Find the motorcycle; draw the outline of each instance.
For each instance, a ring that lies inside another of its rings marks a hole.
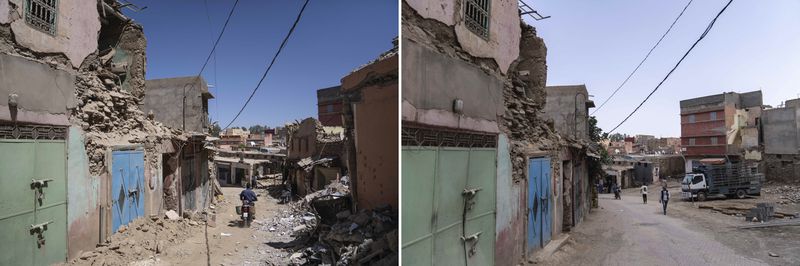
[[[243,224],[249,227],[251,223],[254,218],[254,206],[250,201],[244,200],[243,199],[242,205],[237,208],[241,218],[240,224]]]

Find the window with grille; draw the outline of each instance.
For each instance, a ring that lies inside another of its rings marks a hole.
[[[718,143],[718,139],[716,137],[712,137],[711,140],[711,145],[717,145]]]
[[[27,24],[39,30],[54,36],[56,31],[57,0],[25,0],[25,20]]]
[[[689,146],[693,146],[696,145],[696,139],[694,138],[690,138],[689,141]]]
[[[710,115],[710,120],[717,120],[717,113],[715,112],[711,112]]]
[[[693,114],[692,114],[688,116],[688,122],[691,123],[695,123],[696,119],[695,115]]]
[[[490,0],[465,0],[464,9],[464,16],[467,28],[468,28],[476,34],[480,36],[485,39],[489,39],[489,20]]]

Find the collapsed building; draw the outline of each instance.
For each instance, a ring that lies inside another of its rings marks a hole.
[[[317,120],[313,118],[307,118],[300,122],[288,125],[288,143],[285,167],[286,179],[291,186],[294,194],[301,196],[322,189],[327,184],[343,175],[342,158],[344,131],[343,127],[325,127]]]
[[[306,247],[291,256],[292,263],[301,264],[374,265],[397,265],[399,252],[398,241],[398,163],[397,110],[399,71],[398,42],[395,38],[392,48],[374,60],[360,67],[341,79],[341,85],[324,91],[320,106],[335,106],[324,114],[339,113],[342,127],[326,127],[318,121],[312,118],[287,126],[289,133],[287,164],[289,182],[300,195],[304,195],[301,205],[320,219],[310,219],[313,223],[293,229],[298,232],[294,243],[304,243]],[[331,115],[327,120],[335,120]]]
[[[180,128],[166,126],[141,110],[145,95],[146,43],[142,27],[120,12],[121,5],[113,0],[83,1],[0,0],[0,94],[8,99],[0,104],[0,173],[0,228],[5,228],[4,239],[18,244],[0,249],[0,265],[52,264],[72,258],[106,240],[120,227],[140,217],[157,214],[169,208],[182,211],[202,208],[210,200],[207,179],[199,177],[197,172],[178,171],[190,156],[205,161],[200,137],[188,134]]]
[[[443,0],[437,1],[403,0],[402,4],[403,88],[401,107],[403,222],[401,246],[405,263],[427,265],[434,264],[515,265],[541,249],[562,232],[580,222],[580,218],[589,211],[591,175],[583,166],[592,150],[587,140],[569,137],[573,131],[559,132],[545,111],[548,94],[546,88],[546,47],[534,28],[522,22],[517,2],[508,0],[470,1]],[[571,105],[556,109],[550,114],[570,112],[581,115],[580,127],[585,127],[586,108],[591,106],[586,94]]]

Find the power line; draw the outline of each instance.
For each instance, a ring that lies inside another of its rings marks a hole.
[[[253,91],[248,98],[244,104],[236,115],[223,129],[224,130],[228,128],[232,124],[236,121],[253,97],[260,87],[265,78],[274,64],[277,58],[285,46],[300,20],[309,0],[306,0],[299,12],[294,22],[272,59]]]
[[[224,33],[236,7],[237,7],[239,0],[236,0],[227,17],[224,23],[221,31],[213,45],[212,50],[211,50],[199,72],[192,83],[188,84],[183,87],[182,112],[182,130],[185,130],[186,108],[186,92],[187,87],[191,90],[195,85],[201,76],[208,63],[210,59],[215,53],[216,48]]]
[[[634,113],[638,111],[643,104],[653,95],[677,68],[681,63],[696,46],[701,40],[705,38],[712,28],[716,21],[720,16],[728,7],[731,4],[733,0],[729,0],[729,1],[719,12],[709,24],[705,30],[701,35],[687,51],[681,58],[677,63],[667,74],[664,78],[648,95],[628,116],[610,131],[608,132],[609,134],[613,132],[629,119]]]
[[[671,30],[692,2],[694,0],[690,0],[679,14],[672,23],[667,30],[649,51],[646,55],[639,63],[635,68],[609,97],[604,100],[591,114],[592,116],[603,107],[609,100],[615,96],[615,95],[629,80],[638,70],[648,58],[654,50],[662,41],[665,37]]]

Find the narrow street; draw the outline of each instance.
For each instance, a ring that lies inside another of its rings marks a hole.
[[[684,212],[686,202],[679,202],[677,188],[671,188],[671,193],[674,198],[669,207],[666,216],[661,213],[661,206],[655,196],[651,196],[647,204],[642,204],[642,199],[637,190],[630,189],[626,190],[621,200],[614,200],[613,194],[600,194],[600,208],[594,210],[578,228],[570,233],[572,239],[547,260],[537,263],[547,265],[768,265],[764,261],[745,256],[716,239],[717,234],[686,220],[690,218],[676,212]]]
[[[87,252],[80,258],[73,260],[73,265],[111,265],[130,262],[135,265],[290,265],[290,254],[283,248],[295,238],[290,236],[294,224],[300,223],[300,217],[290,218],[290,204],[279,204],[277,199],[269,195],[267,189],[256,189],[259,199],[256,205],[256,218],[250,227],[241,226],[234,207],[239,204],[238,195],[242,189],[234,187],[223,187],[224,199],[214,207],[216,211],[216,223],[212,222],[206,227],[204,223],[188,219],[173,221],[165,220],[162,225],[161,220],[141,219],[136,222],[125,232],[119,233],[124,235],[112,240],[107,247],[101,247],[93,252]]]

